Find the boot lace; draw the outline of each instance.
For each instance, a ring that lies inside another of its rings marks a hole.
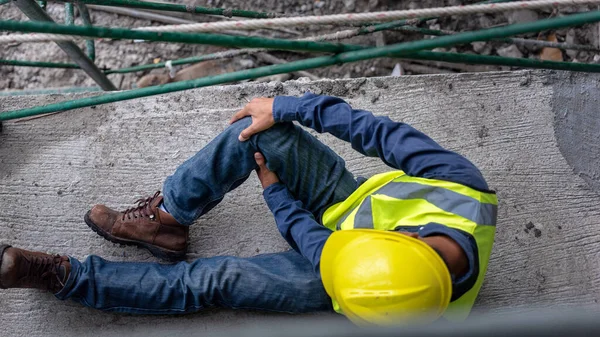
[[[30,258],[26,277],[34,284],[42,287],[46,286],[48,290],[53,291],[57,289],[62,289],[65,285],[60,277],[60,267],[63,261],[60,255],[51,256],[53,255],[49,255],[44,257],[36,256]]]
[[[146,198],[139,199],[135,202],[137,206],[128,209],[123,212],[122,219],[124,221],[126,216],[127,219],[143,217],[150,217],[152,220],[155,216],[155,215],[150,206],[153,201],[160,195],[160,191],[157,191],[153,196]]]

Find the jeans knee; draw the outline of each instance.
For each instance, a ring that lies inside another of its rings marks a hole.
[[[251,125],[252,121],[251,117],[245,117],[241,119],[228,126],[228,127],[222,132],[228,136],[233,137],[237,140],[238,137],[241,132],[245,129]]]
[[[258,149],[267,153],[272,149],[281,151],[282,149],[287,148],[297,137],[297,133],[303,131],[290,122],[285,122],[283,123],[278,123],[270,128],[259,133],[253,136],[253,139]]]

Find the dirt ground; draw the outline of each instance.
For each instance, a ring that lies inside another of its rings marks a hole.
[[[378,11],[469,4],[478,1],[436,0],[410,1],[376,0],[257,0],[253,1],[225,0],[180,0],[175,2],[205,6],[269,11],[290,15],[319,15],[340,13]],[[96,42],[96,64],[101,68],[114,69],[205,54],[215,51],[214,47],[187,44],[100,40]],[[395,65],[399,62],[404,74],[412,74],[500,70],[507,67],[455,65],[442,63],[411,61],[392,59],[379,59],[313,70],[309,72],[322,78],[342,78],[390,75]],[[94,82],[81,70],[0,66],[0,90],[58,88],[56,87],[95,86]],[[466,31],[569,14],[587,8],[568,8],[555,12],[550,10],[513,12],[497,15],[477,15],[469,17],[455,17],[429,21],[420,25],[425,28]],[[0,59],[10,59],[61,62],[70,62],[67,56],[53,43],[24,43],[4,45],[0,49]],[[540,50],[536,48],[515,46],[500,42],[488,42],[458,46],[449,50],[468,53],[517,57],[539,58]],[[557,41],[592,45],[598,47],[600,38],[598,25],[587,25],[580,27],[530,35],[524,37],[544,39],[550,34],[555,34]],[[94,25],[117,27],[137,27],[163,24],[90,9]],[[344,42],[366,45],[384,45],[422,38],[417,34],[391,31],[348,39]],[[259,35],[281,38],[294,38],[323,34],[348,28],[326,26],[281,30],[262,30],[254,33]],[[244,56],[226,60],[228,70],[250,68],[268,64],[253,56]],[[600,56],[592,52],[567,51],[558,54],[564,61],[581,62],[600,62]],[[121,89],[133,88],[138,79],[150,72],[107,75]],[[13,3],[0,6],[0,17],[5,20],[28,20]],[[49,2],[47,11],[56,22],[64,22],[64,9],[62,4]],[[303,59],[307,54],[283,52],[271,52],[275,56],[287,60]],[[220,19],[197,15],[188,19],[216,21]],[[166,74],[167,69],[156,69],[151,73]],[[76,24],[82,24],[77,16]],[[85,48],[82,41],[80,47]]]

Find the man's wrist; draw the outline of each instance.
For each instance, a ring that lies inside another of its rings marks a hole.
[[[263,196],[267,205],[271,211],[274,211],[283,204],[295,201],[295,200],[291,195],[289,191],[285,185],[281,182],[277,182],[265,188],[263,192]]]
[[[295,121],[297,117],[298,108],[300,104],[300,98],[291,96],[276,96],[273,103],[273,118],[276,123],[280,122],[284,122]]]

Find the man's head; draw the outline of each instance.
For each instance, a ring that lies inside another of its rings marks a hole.
[[[416,234],[409,233],[401,234],[396,232],[354,229],[334,232],[330,237],[324,247],[321,259],[321,275],[326,291],[339,305],[345,315],[357,324],[374,324],[383,325],[424,322],[430,322],[441,316],[449,305],[452,292],[452,283],[448,264],[436,250],[446,252],[444,237],[419,238]]]

